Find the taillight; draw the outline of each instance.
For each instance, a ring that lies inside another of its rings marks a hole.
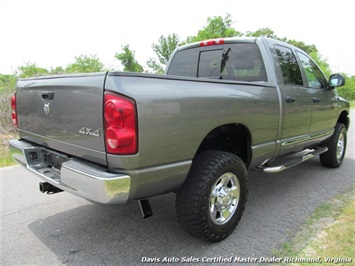
[[[11,98],[11,102],[12,116],[11,114],[13,125],[16,127],[18,127],[18,123],[16,109],[16,92]]]
[[[135,102],[132,100],[122,96],[109,92],[105,92],[104,103],[105,134],[106,149],[108,153],[126,155],[133,154],[137,153],[138,142],[137,140],[138,136],[137,132],[136,109]]]
[[[218,45],[226,43],[224,41],[224,39],[211,39],[213,40],[208,40],[200,42],[200,45],[201,47],[206,46]]]

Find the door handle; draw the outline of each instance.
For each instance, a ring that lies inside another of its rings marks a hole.
[[[295,102],[296,98],[294,98],[296,97],[286,96],[285,100],[286,98],[286,102],[291,103]]]
[[[54,91],[42,91],[41,94],[42,99],[45,100],[53,100],[54,96]]]
[[[312,99],[313,103],[318,103],[322,100],[320,98],[314,97]]]

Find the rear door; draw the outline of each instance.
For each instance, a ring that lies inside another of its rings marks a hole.
[[[312,103],[309,89],[304,86],[301,71],[294,53],[292,49],[288,47],[279,45],[274,45],[278,63],[277,70],[280,82],[280,86],[282,94],[283,108],[283,123],[281,142],[281,148],[280,153],[282,154],[300,149],[306,144],[309,138],[309,131],[311,123],[312,107]]]
[[[76,156],[105,165],[106,159],[103,131],[103,90],[105,78],[105,73],[97,74],[73,75],[19,80],[17,86],[17,111],[20,137],[30,141],[56,150],[65,153]]]

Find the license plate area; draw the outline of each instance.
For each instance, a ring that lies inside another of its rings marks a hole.
[[[27,167],[31,170],[35,172],[39,173],[47,178],[49,178],[56,182],[60,182],[60,172],[62,164],[70,159],[70,157],[56,152],[41,148],[36,148],[32,147],[24,150],[24,154],[27,160]]]

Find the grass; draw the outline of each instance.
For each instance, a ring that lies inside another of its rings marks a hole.
[[[313,250],[319,255],[323,257],[330,257],[335,258],[340,256],[345,257],[351,258],[355,253],[355,199],[353,199],[343,210],[335,223],[334,223],[325,230],[323,235],[318,239],[311,244],[310,247]]]
[[[8,135],[1,135],[0,148],[0,167],[4,167],[14,165],[16,164],[15,160],[12,158],[8,144],[8,140],[14,138],[16,138],[16,136]]]
[[[274,255],[282,258],[286,257],[297,258],[320,258],[322,262],[318,265],[331,265],[335,264],[344,265],[350,265],[349,260],[355,261],[355,187],[354,187],[346,193],[333,199],[330,201],[319,206],[307,220],[298,234],[291,240],[283,244],[282,249],[274,251]],[[297,262],[292,265],[309,265],[309,263],[303,262]]]
[[[350,100],[350,104],[351,108],[355,108],[355,100]]]

